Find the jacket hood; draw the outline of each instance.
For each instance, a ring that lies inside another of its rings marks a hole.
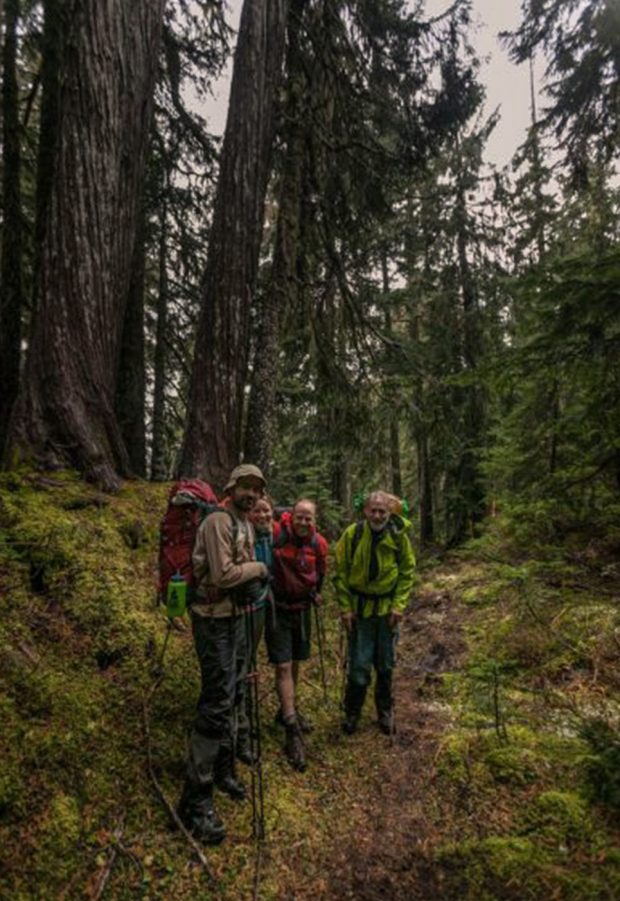
[[[279,521],[282,527],[286,529],[290,535],[303,544],[308,543],[312,540],[317,531],[314,525],[310,527],[310,530],[306,536],[298,536],[293,529],[292,518],[292,513],[286,510],[281,516]]]

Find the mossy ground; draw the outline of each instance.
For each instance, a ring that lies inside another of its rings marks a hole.
[[[261,899],[345,898],[494,899],[610,899],[620,896],[620,794],[618,582],[613,536],[592,543],[572,536],[570,546],[522,549],[500,523],[485,539],[454,559],[426,569],[414,608],[404,626],[398,673],[399,732],[394,742],[377,734],[369,709],[359,734],[345,741],[338,730],[342,648],[331,598],[325,607],[328,698],[324,700],[317,657],[304,669],[301,702],[317,726],[309,741],[310,769],[304,774],[293,773],[283,759],[269,666],[261,659],[267,834],[261,863]],[[0,857],[0,896],[22,901],[105,897],[111,901],[138,899],[252,898],[255,856],[249,806],[219,799],[229,835],[224,845],[206,854],[220,885],[210,890],[191,849],[174,830],[153,788],[146,763],[143,709],[165,636],[166,620],[154,604],[157,533],[168,487],[127,483],[116,497],[105,497],[70,474],[0,476]],[[169,799],[175,802],[183,779],[184,743],[199,688],[189,630],[173,633],[166,652],[164,677],[150,704],[149,720],[155,771]]]

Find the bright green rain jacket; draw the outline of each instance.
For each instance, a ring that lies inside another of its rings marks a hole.
[[[370,562],[371,528],[366,521],[352,559],[351,554],[357,523],[352,524],[342,534],[336,545],[336,572],[335,579],[337,600],[342,611],[360,613],[360,595],[365,596],[361,603],[361,613],[364,618],[375,612],[379,615],[385,615],[392,611],[403,612],[407,605],[415,579],[415,558],[406,530],[408,523],[401,517],[393,516],[376,548],[379,569],[377,577],[371,582],[368,577]]]

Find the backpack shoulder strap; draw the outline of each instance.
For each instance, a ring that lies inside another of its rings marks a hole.
[[[285,524],[280,522],[279,525],[280,525],[279,532],[277,537],[273,543],[273,549],[276,550],[281,548],[288,543],[290,537],[288,529]]]
[[[236,564],[236,553],[239,530],[238,521],[231,511],[225,507],[214,504],[204,505],[200,504],[199,508],[201,516],[201,525],[211,514],[221,512],[227,514],[231,521],[232,533],[232,541],[233,559]]]
[[[395,556],[397,567],[399,567],[401,558],[404,535],[406,530],[397,528],[397,527],[392,521],[388,526],[394,538],[396,546]]]
[[[233,561],[237,564],[237,547],[239,532],[239,527],[237,519],[229,509],[225,508],[219,508],[228,514],[230,518],[232,529],[232,549]]]
[[[355,553],[362,537],[363,532],[364,528],[365,520],[362,519],[357,522],[351,539],[350,550],[350,562],[354,560]]]

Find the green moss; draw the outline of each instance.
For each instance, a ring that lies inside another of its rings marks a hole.
[[[46,819],[41,831],[44,842],[48,842],[58,855],[66,855],[78,841],[81,834],[81,817],[78,803],[75,797],[60,792],[51,801]]]
[[[527,836],[491,836],[480,840],[468,841],[441,848],[437,854],[437,860],[444,872],[448,897],[457,897],[462,901],[542,901],[552,897],[568,901],[612,901],[617,897],[620,884],[620,873],[613,850],[606,855],[591,859],[582,853],[578,864],[574,862],[567,847],[561,842],[552,846],[541,840],[541,835]],[[557,803],[553,800],[552,805],[557,817]],[[568,806],[574,814],[575,809],[571,801]],[[560,803],[565,813],[567,807]]]
[[[506,744],[485,752],[483,760],[497,782],[510,783],[516,785],[525,785],[532,782],[536,779],[538,771],[537,764],[537,756],[532,750],[512,744]]]
[[[574,792],[550,790],[540,794],[528,808],[525,815],[527,828],[539,834],[558,847],[565,847],[574,842],[590,840],[593,833],[593,825],[586,801]]]
[[[179,901],[206,895],[198,868],[188,863],[191,853],[169,826],[167,814],[155,796],[146,768],[142,702],[152,684],[152,670],[162,648],[166,620],[153,604],[158,527],[169,486],[130,483],[109,499],[67,472],[45,478],[23,472],[0,476],[0,590],[0,634],[1,721],[0,843],[6,863],[0,894],[23,901],[47,901],[64,893],[68,899],[89,891],[107,858],[114,829],[122,818],[125,844],[139,863],[120,853],[105,892],[110,901],[126,901],[138,897]],[[470,551],[430,573],[423,590],[449,594],[455,601],[449,616],[459,617],[458,594],[466,591],[469,658],[460,668],[442,675],[444,701],[452,706],[452,718],[435,757],[437,776],[425,800],[425,816],[460,840],[444,848],[436,861],[447,873],[446,899],[547,901],[556,886],[560,901],[603,901],[620,863],[598,809],[591,806],[586,783],[593,762],[604,757],[608,773],[613,772],[615,741],[599,746],[553,733],[564,726],[565,713],[555,715],[529,687],[538,679],[577,663],[561,639],[575,637],[590,654],[599,628],[613,631],[618,622],[594,591],[571,600],[570,573],[549,550],[545,569],[529,559],[491,560],[506,538],[498,532],[484,545],[483,563]],[[328,590],[327,630],[328,702],[323,701],[317,657],[303,667],[302,704],[318,725],[310,741],[311,768],[305,775],[292,773],[282,757],[282,732],[272,724],[276,701],[268,687],[272,677],[263,658],[263,747],[269,851],[260,896],[275,899],[299,878],[314,880],[321,853],[349,843],[357,808],[392,753],[401,761],[407,745],[378,750],[376,730],[365,730],[343,743],[338,728],[341,677],[333,651],[340,644]],[[164,663],[165,677],[151,703],[150,732],[157,776],[172,803],[178,795],[184,772],[184,739],[194,711],[199,678],[189,631],[171,634]],[[221,901],[252,895],[251,807],[217,798],[232,840],[207,855],[222,882]],[[557,641],[528,619],[523,590],[561,636]],[[507,742],[495,735],[496,700]],[[365,709],[364,727],[373,714]]]
[[[543,852],[529,838],[512,836],[506,837],[493,836],[482,840],[465,842],[440,849],[437,855],[438,862],[446,870],[448,884],[452,890],[457,890],[462,901],[494,901],[498,898],[513,898],[522,901],[541,898],[540,872],[549,861]],[[510,894],[499,894],[506,885],[514,887]]]

